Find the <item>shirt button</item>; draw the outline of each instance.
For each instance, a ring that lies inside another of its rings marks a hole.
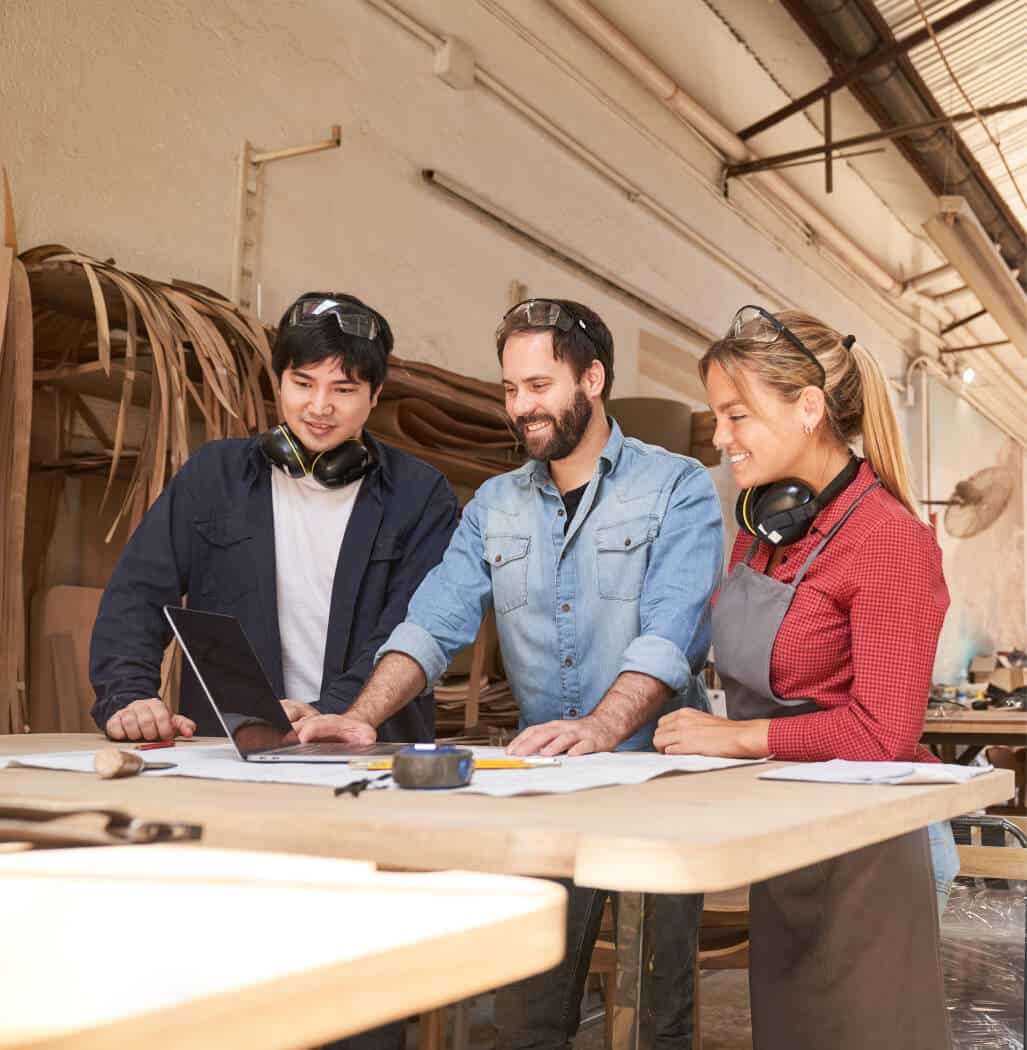
[[[569,709],[568,713],[569,717],[576,717],[577,713],[577,709],[573,707]]]
[[[625,547],[630,547],[631,543],[631,538],[629,537],[625,539],[624,543]]]
[[[564,662],[566,667],[571,667],[573,662],[571,658],[569,657],[567,658],[566,658]]]
[[[502,556],[501,554],[497,554],[494,559],[494,562],[498,564],[502,561]]]
[[[557,516],[562,518],[565,514],[565,510],[561,509],[557,511]]]
[[[570,611],[570,606],[567,602],[562,605],[562,610],[565,614],[566,613]]]

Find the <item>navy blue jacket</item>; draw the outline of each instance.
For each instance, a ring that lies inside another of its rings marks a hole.
[[[186,593],[191,608],[235,615],[240,621],[279,696],[284,696],[281,645],[277,612],[271,471],[253,438],[212,441],[195,452],[154,503],[126,545],[100,603],[90,648],[90,676],[97,696],[91,715],[102,730],[112,714],[132,701],[158,695],[162,654],[172,635],[161,606],[180,603]],[[374,654],[405,615],[408,601],[428,571],[441,560],[457,521],[457,502],[444,476],[428,464],[364,435],[379,461],[362,483],[340,550],[332,592],[321,696],[316,706],[325,713],[342,713],[350,706],[372,671]],[[434,700],[425,693],[380,726],[379,739],[386,741],[431,741],[434,734]],[[196,722],[199,735],[224,735],[218,721],[188,663],[183,662],[179,710]]]

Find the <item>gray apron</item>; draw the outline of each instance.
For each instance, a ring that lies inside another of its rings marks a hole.
[[[753,885],[750,892],[750,989],[754,1050],[946,1050],[950,1047],[940,963],[938,919],[926,828]],[[800,583],[817,557],[876,483],[859,497],[809,555],[790,585],[750,568],[758,540],[721,587],[712,617],[715,663],[725,689],[728,717],[739,720],[784,717],[821,710],[809,699],[776,697],[769,682],[775,639]]]

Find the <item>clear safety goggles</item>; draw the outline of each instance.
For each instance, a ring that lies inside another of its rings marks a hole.
[[[375,318],[368,313],[361,311],[351,303],[343,302],[330,298],[305,298],[298,301],[291,310],[287,321],[288,325],[313,325],[326,316],[333,316],[344,333],[368,340],[375,340],[379,334],[379,326]]]
[[[587,328],[583,320],[574,317],[563,307],[555,301],[543,299],[530,299],[517,304],[506,313],[496,329],[495,336],[497,344],[501,343],[505,335],[515,324],[519,327],[538,328],[554,328],[562,332],[567,332],[577,325],[588,335]]]
[[[771,313],[758,306],[746,305],[737,311],[726,334],[727,339],[741,339],[770,343],[783,336],[801,353],[810,359],[816,366],[820,375],[820,387],[824,387],[826,383],[826,372],[818,359],[802,342],[799,338]]]

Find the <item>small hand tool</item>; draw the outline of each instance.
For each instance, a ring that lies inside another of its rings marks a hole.
[[[94,758],[94,768],[100,779],[113,779],[129,777],[145,771],[151,771],[174,768],[176,763],[160,762],[147,763],[141,755],[112,748],[96,751]]]

